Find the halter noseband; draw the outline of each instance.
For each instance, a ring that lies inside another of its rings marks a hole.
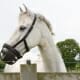
[[[2,50],[1,51],[0,56],[1,60],[2,60],[6,63],[10,64],[14,64],[18,59],[22,57],[19,51],[14,48],[17,46],[22,42],[24,42],[25,48],[26,48],[26,52],[30,51],[29,50],[28,43],[27,45],[26,38],[27,38],[29,34],[32,30],[35,24],[37,17],[36,19],[36,15],[35,14],[34,19],[30,28],[23,38],[18,42],[14,45],[12,46],[9,45],[5,43],[3,46]],[[6,52],[5,50],[6,48]]]

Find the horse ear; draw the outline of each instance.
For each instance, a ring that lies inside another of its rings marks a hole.
[[[26,13],[28,10],[25,4],[22,5],[24,6]]]
[[[19,6],[20,12],[23,12],[22,8],[20,7]]]

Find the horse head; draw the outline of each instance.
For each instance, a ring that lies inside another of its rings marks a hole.
[[[4,44],[1,51],[0,56],[0,57],[4,62],[9,64],[13,64],[27,52],[32,48],[39,44],[41,36],[40,32],[37,26],[36,27],[37,23],[37,16],[28,9],[27,8],[24,4],[25,11],[21,8],[20,7],[20,12],[18,22],[18,26],[16,30],[13,34],[11,38],[5,43]]]

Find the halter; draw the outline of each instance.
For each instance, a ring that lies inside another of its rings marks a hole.
[[[25,48],[26,48],[26,52],[30,51],[29,50],[28,43],[27,45],[26,38],[27,38],[29,34],[32,30],[35,24],[37,18],[35,14],[34,19],[31,25],[31,26],[28,31],[28,33],[27,31],[25,35],[19,42],[18,41],[15,45],[11,46],[5,43],[3,46],[2,50],[1,51],[0,58],[6,63],[10,64],[14,64],[18,59],[22,57],[19,51],[18,51],[14,48],[17,46],[22,42],[24,42]],[[6,50],[5,51],[5,49],[6,49]]]
[[[27,38],[29,34],[32,30],[35,24],[36,20],[36,16],[35,14],[34,19],[30,28],[23,38],[12,47],[14,48],[18,45],[23,41],[27,52],[28,50],[29,52],[29,48],[28,45],[26,41],[26,37]]]

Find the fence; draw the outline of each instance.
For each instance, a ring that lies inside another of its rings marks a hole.
[[[0,73],[0,80],[20,80],[20,73]]]
[[[20,73],[0,73],[0,80],[80,80],[80,73],[37,73],[36,69],[36,65],[34,64],[30,64],[32,65],[21,65],[21,69]]]

